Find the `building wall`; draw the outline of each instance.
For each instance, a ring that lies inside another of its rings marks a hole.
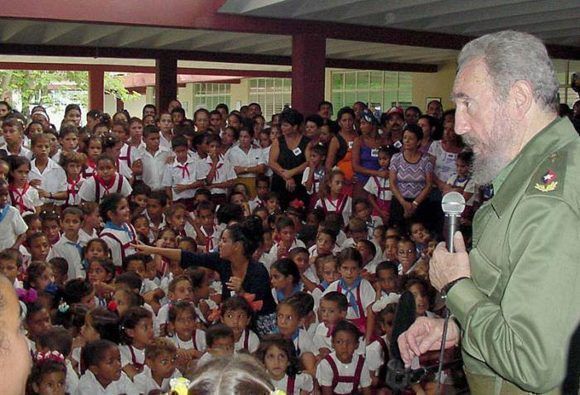
[[[413,73],[413,103],[423,110],[426,109],[428,98],[441,98],[441,100],[444,110],[454,108],[454,105],[450,98],[456,71],[456,62],[450,62],[440,67],[438,73]]]

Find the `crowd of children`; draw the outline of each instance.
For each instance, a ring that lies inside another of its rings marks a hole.
[[[34,362],[27,388],[29,394],[147,394],[155,390],[166,392],[177,377],[192,377],[209,362],[236,353],[250,353],[263,364],[274,387],[289,394],[389,392],[385,388],[385,364],[389,360],[393,322],[400,294],[408,290],[414,297],[417,317],[442,313],[445,304],[429,284],[429,260],[440,237],[420,218],[410,218],[406,229],[388,224],[390,195],[388,176],[389,160],[397,145],[375,149],[379,170],[363,186],[367,197],[358,197],[345,190],[345,171],[325,166],[330,139],[336,134],[336,124],[319,116],[306,119],[311,142],[302,181],[311,198],[309,204],[296,200],[282,208],[280,196],[271,190],[270,145],[279,135],[278,115],[267,125],[256,103],[231,113],[224,104],[211,111],[197,109],[193,121],[185,119],[183,110],[175,100],[166,112],[157,113],[154,106],[145,106],[142,119],[121,111],[112,117],[94,110],[87,113],[87,124],[81,128],[81,108],[69,104],[58,132],[42,107],[34,108],[29,122],[16,112],[3,117],[0,150],[0,272],[13,283],[22,305],[22,318]],[[232,247],[221,233],[228,227],[249,217],[260,219],[259,246],[250,255],[269,272],[272,297],[276,305],[271,331],[255,324],[264,302],[239,288],[226,294],[218,272],[202,267],[183,267],[181,261],[140,252],[140,244],[204,254]],[[477,193],[469,174],[470,153],[457,155],[457,172],[448,180],[448,189],[462,192],[473,208]],[[428,378],[412,387],[416,394],[433,391],[433,378]],[[461,222],[467,227],[473,214],[471,209]],[[329,103],[321,104],[321,115]]]

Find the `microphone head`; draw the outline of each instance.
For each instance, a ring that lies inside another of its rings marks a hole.
[[[442,204],[442,209],[445,214],[449,216],[458,216],[464,211],[466,204],[465,200],[462,194],[454,191],[453,192],[449,192],[443,196],[441,206]]]

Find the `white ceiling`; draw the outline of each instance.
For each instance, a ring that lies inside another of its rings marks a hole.
[[[334,22],[422,31],[470,36],[477,36],[491,32],[508,29],[525,31],[538,36],[548,43],[561,45],[580,46],[580,0],[574,0],[246,0],[227,0],[218,12],[251,16],[288,19],[297,19]]]
[[[580,47],[580,0],[227,0],[218,12],[261,17],[335,22],[470,36],[508,28],[524,30],[537,35],[549,43]],[[105,47],[135,49],[170,50],[289,56],[292,52],[292,35],[247,33],[196,29],[33,20],[0,18],[0,44],[18,44],[56,46],[79,46],[92,48]],[[452,49],[429,48],[428,40],[423,46],[410,46],[329,38],[326,42],[326,58],[340,59],[439,65],[454,61],[459,51]],[[95,58],[51,57],[20,57],[2,54],[0,61],[26,61],[54,63],[79,63],[153,66],[153,59],[101,59],[95,51]],[[191,61],[179,61],[179,67],[289,71],[291,67],[263,64],[240,64]],[[578,69],[579,61],[555,63],[559,71]]]

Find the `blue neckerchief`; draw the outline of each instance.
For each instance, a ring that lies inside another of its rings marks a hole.
[[[298,339],[299,335],[300,329],[297,329],[292,336],[292,341],[294,341]]]
[[[4,207],[0,212],[0,222],[2,222],[8,213],[10,209],[10,205],[6,204]]]
[[[281,290],[276,290],[276,294],[278,302],[280,302],[287,298]],[[301,288],[302,284],[300,282],[294,286],[292,292],[291,296],[299,292]]]
[[[76,243],[71,241],[67,241],[67,244],[71,245],[75,247],[79,253],[79,254],[82,258],[83,254],[83,248],[79,242]]]
[[[323,291],[327,289],[330,284],[325,280],[323,280],[320,284],[320,285],[323,289]]]
[[[115,224],[110,221],[107,221],[105,224],[105,228],[109,228],[115,230],[129,232],[129,228],[128,227],[126,224],[118,225]]]
[[[350,287],[346,283],[342,277],[339,281],[339,285],[343,291],[349,302],[349,306],[353,308],[356,314],[360,316],[360,314],[355,294],[353,292],[356,288],[360,286],[362,280],[362,276],[358,276]]]
[[[129,227],[126,223],[120,224],[122,225],[117,225],[111,222],[112,221],[107,221],[104,228],[107,228],[119,231],[123,231],[127,233],[127,234],[131,240],[135,239],[133,233]]]

